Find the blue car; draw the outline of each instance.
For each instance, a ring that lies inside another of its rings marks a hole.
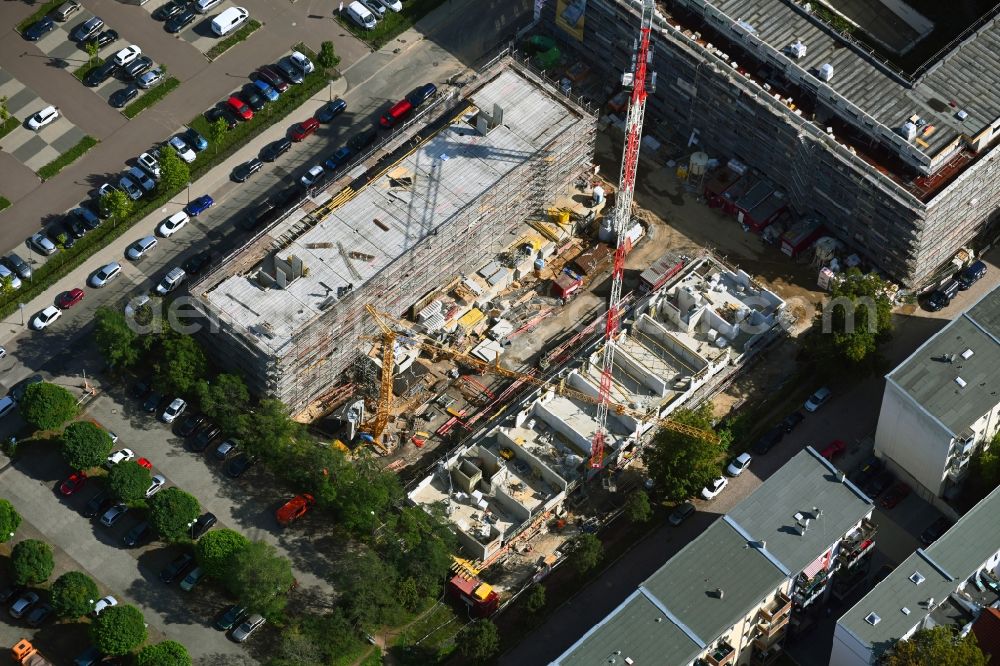
[[[335,170],[349,159],[354,152],[351,148],[345,146],[340,148],[329,158],[324,163],[324,167],[328,170],[332,171]]]
[[[257,88],[258,92],[264,96],[268,101],[276,101],[279,97],[278,91],[276,90],[266,82],[260,79],[253,80],[253,85]]]
[[[193,200],[183,209],[189,216],[193,217],[198,215],[214,205],[213,199],[208,195],[204,195]]]
[[[46,16],[26,29],[23,36],[30,41],[37,41],[43,36],[55,28],[55,21],[50,17]]]
[[[187,144],[199,152],[205,150],[209,145],[207,140],[195,130],[192,128],[188,128],[180,135]]]
[[[427,83],[413,91],[407,98],[411,105],[415,108],[419,106],[428,99],[434,95],[437,91],[435,84],[431,83]]]
[[[345,100],[339,98],[323,105],[319,111],[314,116],[318,121],[325,124],[330,122],[345,110],[347,105]]]

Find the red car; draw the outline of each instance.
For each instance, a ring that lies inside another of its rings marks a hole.
[[[60,493],[64,496],[70,496],[74,494],[84,486],[88,476],[81,470],[71,474],[60,486]]]
[[[318,129],[320,125],[319,121],[311,117],[310,118],[293,126],[290,133],[290,138],[294,141],[298,142],[303,140],[312,134]]]
[[[239,98],[235,96],[231,96],[227,101],[227,104],[231,110],[244,120],[249,120],[253,118],[253,111],[248,105]]]
[[[76,288],[69,291],[63,292],[58,295],[56,299],[56,306],[61,309],[65,310],[79,303],[84,297],[84,290]]]
[[[896,506],[911,493],[911,488],[904,482],[901,481],[894,484],[886,494],[882,498],[880,503],[883,508],[890,510]]]
[[[832,462],[836,458],[842,455],[846,450],[846,444],[841,440],[832,440],[825,448],[820,451],[820,455]]]
[[[147,458],[141,457],[136,460],[137,464],[144,468],[148,470],[152,470],[152,464]]]
[[[276,519],[280,525],[285,526],[296,520],[305,514],[315,503],[314,497],[309,494],[301,494],[291,499],[276,511]]]

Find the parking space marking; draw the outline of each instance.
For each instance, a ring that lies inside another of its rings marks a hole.
[[[236,5],[232,0],[227,0],[210,13],[202,15],[186,28],[180,32],[177,36],[192,45],[204,54],[217,44],[222,39],[214,33],[211,27],[211,23],[214,18],[227,9]]]
[[[8,112],[19,120],[21,124],[0,140],[3,150],[34,171],[47,164],[76,144],[85,136],[85,132],[76,126],[63,115],[49,125],[36,132],[27,128],[25,124],[28,118],[49,105],[39,95],[6,72],[0,70],[0,96],[6,96]]]

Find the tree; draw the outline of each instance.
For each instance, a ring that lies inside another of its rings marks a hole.
[[[8,500],[0,498],[0,543],[5,543],[11,539],[22,522],[22,518],[11,503]]]
[[[246,416],[240,421],[239,433],[241,445],[249,454],[274,459],[279,452],[287,450],[293,438],[301,429],[301,425],[290,419],[283,403],[273,399],[264,399],[257,405],[252,414]]]
[[[208,129],[209,141],[213,145],[215,153],[217,154],[218,149],[228,130],[228,126],[226,121],[223,117],[219,117],[210,124]]]
[[[78,414],[78,407],[76,399],[68,390],[61,386],[46,382],[40,382],[28,386],[19,404],[21,416],[30,425],[36,429],[43,430],[53,430],[58,428]]]
[[[91,612],[100,593],[96,583],[84,573],[76,571],[70,571],[59,576],[51,587],[51,601],[53,609],[58,616],[65,619],[73,619],[81,617]]]
[[[0,296],[5,297],[12,295],[16,290],[13,283],[14,275],[10,274],[0,278]]]
[[[881,361],[878,347],[891,338],[892,324],[891,312],[892,302],[888,294],[888,284],[874,273],[864,274],[853,267],[839,280],[833,282],[829,299],[823,304],[822,311],[816,315],[813,330],[806,340],[805,349],[817,362],[821,372],[833,376],[848,374],[855,376],[860,372],[867,373],[877,369]]]
[[[99,47],[96,40],[90,40],[85,45],[85,49],[89,57],[89,62],[93,64],[97,59],[99,51]]]
[[[364,456],[355,460],[353,464],[339,470],[336,476],[331,476],[331,482],[336,489],[337,498],[334,506],[338,520],[343,526],[357,534],[371,534],[384,518],[393,502],[402,496],[402,490],[397,476],[384,470],[372,457]]]
[[[151,471],[133,460],[117,463],[110,470],[108,476],[108,485],[113,495],[123,502],[129,503],[144,500],[146,491],[151,485]]]
[[[453,561],[450,554],[458,550],[457,539],[436,508],[432,514],[419,507],[404,507],[397,513],[386,515],[388,531],[383,547],[384,557],[393,564],[400,577],[404,578],[401,586],[409,580],[413,581],[418,597],[413,604],[403,603],[409,609],[416,606],[420,599],[439,596],[442,583],[449,571]]]
[[[45,582],[50,576],[54,568],[54,562],[52,549],[47,543],[34,539],[28,539],[15,544],[11,556],[11,567],[15,583],[22,585],[35,585]]]
[[[90,632],[91,638],[98,650],[106,655],[118,656],[128,654],[144,643],[147,638],[147,630],[143,615],[139,609],[131,605],[118,605],[106,608],[96,617],[91,625]]]
[[[278,661],[273,663],[291,666],[303,666],[307,664],[330,664],[343,655],[349,653],[359,645],[357,635],[340,609],[336,608],[329,615],[308,615],[300,616],[282,630],[282,638]]]
[[[184,645],[176,641],[168,640],[159,643],[145,646],[138,654],[136,660],[136,666],[192,666],[192,660]]]
[[[272,618],[281,613],[287,600],[285,595],[295,582],[289,560],[279,555],[273,545],[258,541],[249,544],[234,556],[230,566],[227,585],[242,605],[253,611]]]
[[[160,173],[160,179],[158,186],[159,193],[169,193],[178,191],[186,186],[190,181],[191,176],[188,164],[182,160],[174,147],[167,144],[161,152],[159,161]]]
[[[575,539],[575,547],[571,556],[574,566],[579,573],[585,573],[593,569],[600,563],[603,558],[603,544],[598,537],[590,533],[583,533]]]
[[[392,624],[396,620],[401,619],[401,605],[396,592],[399,577],[394,567],[370,551],[355,560],[350,568],[345,574],[343,582],[346,593],[343,597],[345,615],[354,627],[362,631],[370,631],[383,624]]]
[[[0,99],[0,122],[5,122],[10,118],[10,114],[8,104],[8,97],[3,95]]]
[[[479,619],[463,627],[456,639],[461,654],[476,663],[484,663],[493,657],[499,652],[500,644],[500,638],[497,626],[487,619]]]
[[[200,506],[197,499],[190,494],[176,487],[171,487],[160,491],[149,500],[149,512],[150,523],[162,538],[171,542],[181,541],[190,538],[190,524],[200,516]]]
[[[203,411],[220,427],[227,432],[234,432],[239,429],[242,415],[246,412],[250,397],[248,389],[240,376],[231,374],[220,374],[212,381],[200,380],[195,385],[194,392]]]
[[[100,353],[109,366],[122,368],[132,366],[141,359],[140,350],[136,343],[138,336],[129,323],[124,313],[116,309],[102,306],[95,311],[94,317],[95,323],[93,331],[94,339]]]
[[[195,552],[199,566],[203,569],[206,575],[219,579],[224,579],[229,572],[236,555],[248,547],[250,542],[243,534],[230,529],[217,529],[207,533],[198,540]]]
[[[988,448],[981,448],[973,454],[969,464],[969,473],[962,490],[962,498],[965,504],[971,508],[1000,484],[1000,432],[993,439]]]
[[[160,360],[154,365],[155,373],[154,378],[158,389],[169,394],[186,394],[193,388],[196,382],[204,377],[208,370],[208,362],[202,349],[193,337],[170,331],[162,338],[162,351]]]
[[[340,59],[336,54],[334,45],[332,41],[324,41],[321,45],[321,49],[317,59],[320,65],[327,69],[336,67],[339,63]]]
[[[63,432],[61,449],[63,457],[70,466],[76,469],[86,469],[100,466],[105,462],[113,447],[113,442],[107,431],[90,422],[84,421],[78,421],[67,426]]]
[[[718,432],[719,442],[715,443],[690,435],[667,429],[660,429],[643,452],[643,459],[658,492],[662,493],[664,499],[676,502],[683,501],[696,494],[707,484],[720,475],[730,439],[728,431]],[[705,404],[697,410],[679,409],[670,415],[673,421],[707,431],[713,432],[712,417],[709,404]]]
[[[642,489],[636,489],[627,498],[624,510],[629,521],[633,523],[638,523],[647,522],[652,516],[652,508],[647,494]]]
[[[880,662],[882,666],[986,666],[989,660],[978,646],[974,633],[970,632],[963,638],[951,626],[937,626],[930,629],[923,629],[916,632],[909,638],[897,643]]]
[[[100,203],[101,208],[109,213],[114,223],[123,222],[127,219],[134,209],[135,204],[131,198],[124,192],[118,189],[112,189],[104,194],[101,198]]]
[[[535,584],[529,592],[525,601],[525,606],[529,613],[536,614],[542,610],[546,604],[546,590],[544,586],[540,584]]]

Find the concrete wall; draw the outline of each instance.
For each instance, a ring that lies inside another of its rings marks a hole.
[[[870,646],[865,643],[851,631],[838,622],[835,628],[829,664],[833,666],[869,666],[875,663],[875,658]]]

